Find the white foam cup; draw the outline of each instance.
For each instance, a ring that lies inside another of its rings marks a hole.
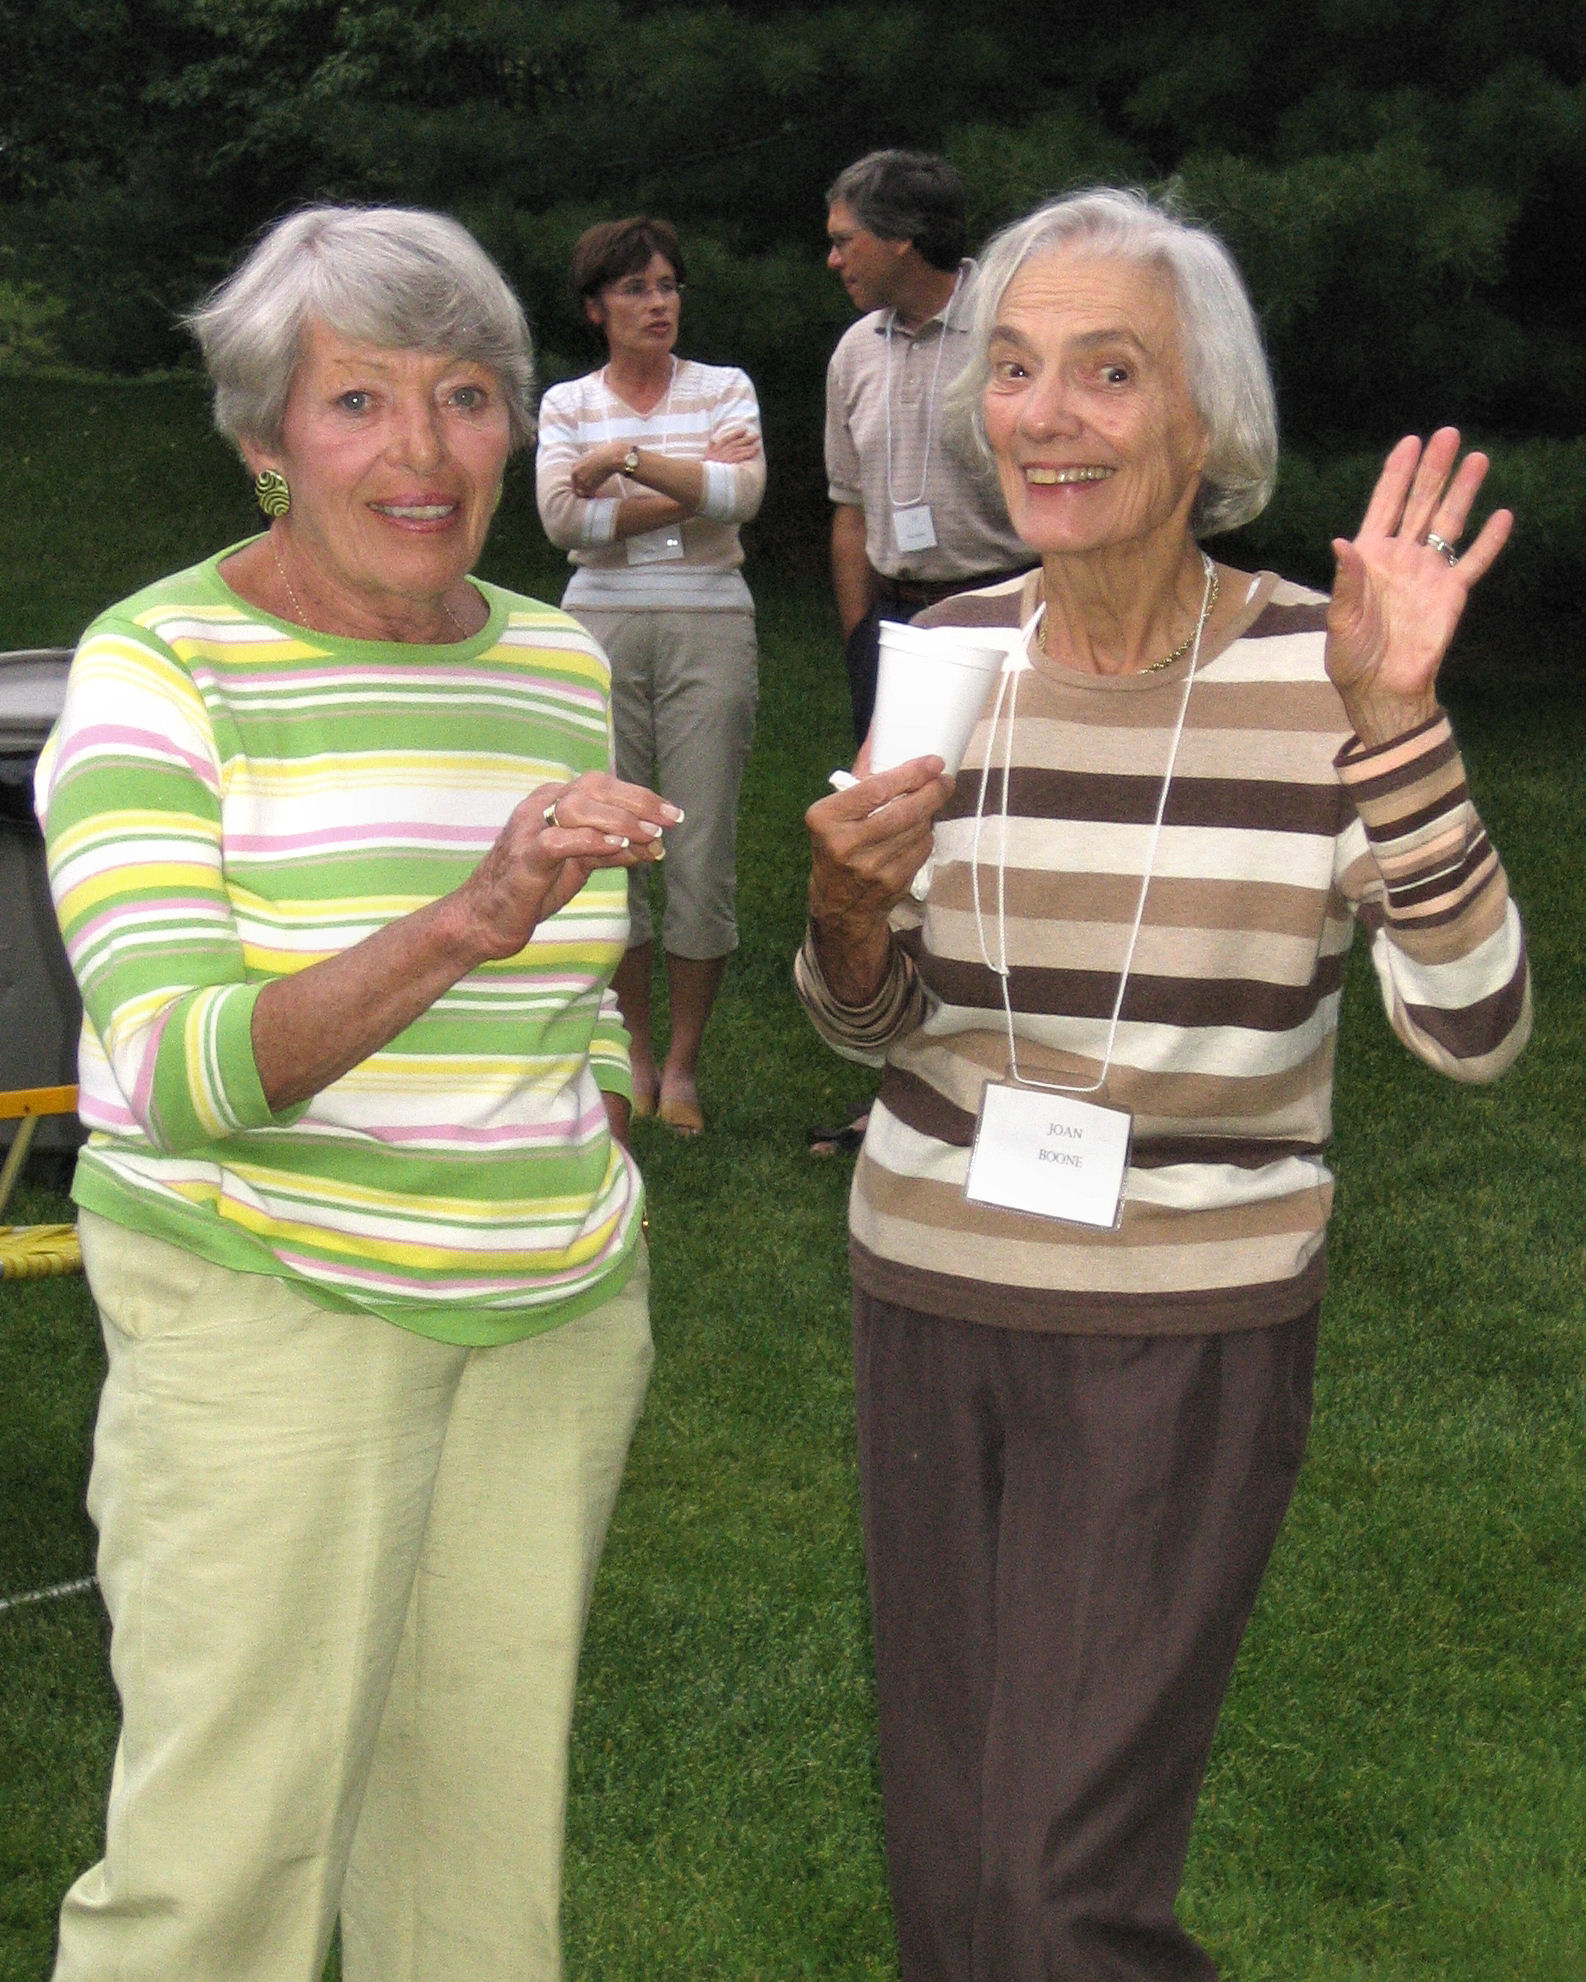
[[[956,627],[923,628],[885,620],[881,622],[878,685],[871,736],[871,771],[881,772],[913,758],[933,754],[942,758],[948,772],[956,775],[977,720],[987,702],[1009,651],[1011,631]]]

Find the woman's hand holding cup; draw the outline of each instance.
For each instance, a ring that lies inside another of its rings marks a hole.
[[[954,788],[939,756],[918,757],[876,775],[866,775],[867,757],[863,748],[856,763],[857,782],[816,801],[804,815],[814,848],[809,906],[817,958],[830,991],[844,1004],[859,1007],[873,998],[885,979],[890,953],[889,916],[932,849],[932,821]]]

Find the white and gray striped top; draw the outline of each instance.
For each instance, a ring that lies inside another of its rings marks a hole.
[[[651,493],[617,475],[595,499],[583,500],[573,493],[570,477],[575,462],[592,447],[618,440],[683,459],[700,460],[714,439],[739,426],[760,433],[760,416],[754,388],[743,370],[678,360],[668,398],[642,416],[607,387],[603,370],[548,388],[540,404],[535,490],[542,523],[551,541],[568,552],[575,571],[561,602],[568,610],[752,610],[752,599],[739,570],[743,560],[738,527],[758,513],[767,478],[764,453],[744,464],[704,463],[704,498],[698,513],[682,522],[683,558],[670,562],[630,563],[626,543],[613,537],[621,497]]]

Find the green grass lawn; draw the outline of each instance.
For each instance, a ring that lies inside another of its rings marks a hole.
[[[1526,1058],[1498,1089],[1462,1092],[1419,1068],[1387,1034],[1362,957],[1349,982],[1338,1098],[1340,1186],[1311,1454],[1235,1679],[1194,1839],[1183,1912],[1234,1982],[1578,1980],[1586,1971],[1586,1405],[1582,1355],[1586,1244],[1579,1166],[1586,1129],[1586,792],[1586,701],[1566,666],[1579,628],[1558,624],[1524,640],[1502,627],[1472,642],[1450,684],[1479,799],[1509,866],[1533,936],[1539,1024]],[[711,1036],[703,1090],[712,1132],[694,1145],[638,1125],[653,1197],[655,1380],[600,1577],[575,1725],[566,1912],[570,1974],[581,1982],[702,1976],[758,1979],[895,1976],[879,1831],[868,1643],[851,1442],[843,1205],[850,1165],[809,1160],[803,1131],[862,1095],[867,1076],[826,1054],[802,1020],[788,983],[805,887],[800,812],[844,754],[845,708],[829,611],[819,584],[761,579],[762,717],[740,834],[744,933]],[[203,435],[199,399],[179,386],[85,387],[0,380],[0,454],[11,497],[0,575],[0,645],[67,641],[98,604],[250,527],[241,475]],[[115,1719],[99,1601],[92,1595],[0,1614],[0,1982],[47,1976],[59,1891],[96,1854]],[[81,1281],[0,1289],[0,1595],[82,1575],[92,1558],[82,1499],[100,1354]],[[544,591],[558,582],[520,479],[499,518],[488,573]],[[35,1188],[16,1215],[47,1217],[60,1205]]]

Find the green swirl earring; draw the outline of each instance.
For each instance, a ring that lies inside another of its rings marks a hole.
[[[259,472],[254,481],[254,492],[258,505],[265,515],[273,519],[288,515],[291,505],[290,489],[285,477],[275,470],[267,468]]]

